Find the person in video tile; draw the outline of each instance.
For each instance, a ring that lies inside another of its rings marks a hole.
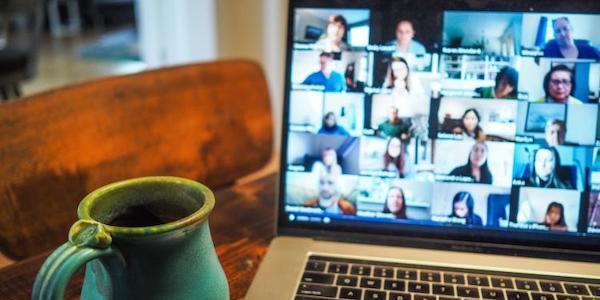
[[[333,15],[328,20],[328,24],[326,30],[326,34],[322,36],[316,44],[317,48],[329,52],[339,52],[347,50],[348,46],[343,40],[347,30],[347,22],[345,18],[341,15]]]
[[[545,98],[539,100],[536,102],[564,103],[565,104],[582,104],[582,101],[572,96],[576,86],[573,70],[565,65],[558,65],[551,68],[549,72],[544,76],[543,86],[545,94]]]
[[[405,199],[403,190],[399,187],[390,187],[388,190],[384,206],[383,213],[390,213],[394,215],[398,219],[407,219],[406,210]]]
[[[331,174],[335,176],[338,176],[342,174],[342,170],[340,165],[338,163],[337,154],[334,148],[325,148],[322,152],[321,157],[321,161],[314,161],[312,168],[312,172],[318,174],[318,176],[322,176],[327,174]]]
[[[475,108],[470,108],[465,111],[462,117],[461,125],[453,129],[453,133],[457,134],[461,134],[465,137],[481,141],[485,140],[485,135],[482,129],[479,124],[481,120],[480,114]]]
[[[391,106],[389,112],[387,120],[382,123],[378,125],[377,134],[384,137],[396,137],[402,140],[406,140],[410,138],[410,130],[411,124],[405,121],[398,117],[398,108]]]
[[[389,43],[396,46],[396,53],[402,56],[407,54],[422,55],[426,54],[426,49],[424,45],[414,39],[415,34],[415,30],[413,25],[411,21],[405,20],[400,20],[397,24],[395,34],[396,39]]]
[[[306,85],[317,85],[324,86],[325,91],[335,92],[339,92],[345,90],[346,88],[345,80],[343,76],[335,71],[334,70],[334,54],[329,52],[321,52],[319,59],[320,70],[309,75],[302,83]]]
[[[574,29],[570,21],[567,17],[561,17],[552,21],[554,36],[555,38],[547,43],[543,51],[545,57],[576,59],[600,59],[600,53],[598,49],[590,44],[586,41],[575,41],[573,37]]]
[[[501,69],[496,76],[495,81],[495,87],[482,87],[475,89],[476,93],[478,93],[480,98],[499,99],[517,99],[518,95],[518,84],[519,76],[518,71],[511,67],[506,66]]]
[[[308,199],[303,206],[308,207],[317,207],[322,209],[324,213],[336,214],[355,215],[356,213],[356,208],[351,202],[341,196],[338,190],[337,181],[339,177],[332,174],[325,174],[319,178],[319,193],[318,198]]]
[[[465,191],[461,191],[456,194],[453,199],[452,212],[450,215],[450,217],[465,219],[465,224],[470,225],[483,226],[482,218],[478,215],[474,213],[474,198],[470,193]]]
[[[551,119],[546,122],[545,129],[545,140],[548,146],[557,146],[565,144],[566,126],[564,122],[560,120],[556,119]]]
[[[406,153],[405,148],[400,139],[396,137],[392,137],[388,139],[388,140],[384,157],[384,170],[391,172],[397,172],[397,176],[400,178],[405,178],[408,174],[408,170],[406,163]]]
[[[530,176],[526,182],[527,186],[546,188],[573,189],[574,188],[569,182],[561,180],[558,175],[557,170],[561,165],[558,151],[553,147],[541,147],[536,150],[534,154],[534,161],[531,167],[531,172]]]
[[[323,118],[322,123],[322,127],[319,129],[318,134],[338,135],[349,136],[349,135],[348,131],[341,126],[337,124],[336,117],[334,113],[332,112],[327,112]]]
[[[422,87],[418,83],[418,81],[412,80],[410,72],[410,68],[408,63],[405,59],[401,57],[395,56],[390,60],[384,81],[383,88],[391,88],[393,91],[395,96],[404,95],[414,95],[422,93],[423,91]]]
[[[450,175],[455,176],[461,176],[468,177],[472,178],[474,182],[479,183],[488,184],[492,184],[493,178],[488,166],[488,149],[487,145],[483,142],[476,142],[471,149],[467,163],[452,170]]]
[[[548,207],[545,214],[543,222],[540,224],[547,226],[550,230],[555,231],[568,231],[568,227],[566,223],[565,224],[565,219],[564,206],[557,202],[551,202]]]

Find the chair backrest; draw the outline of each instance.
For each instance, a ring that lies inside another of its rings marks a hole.
[[[244,61],[229,61],[173,67],[124,76],[106,78],[53,90],[0,105],[0,252],[14,259],[21,259],[54,247],[65,241],[69,227],[76,218],[77,203],[89,192],[108,183],[128,178],[152,175],[170,175],[196,179],[214,189],[233,183],[237,178],[257,170],[268,162],[272,153],[273,129],[267,85],[262,71],[256,64]]]

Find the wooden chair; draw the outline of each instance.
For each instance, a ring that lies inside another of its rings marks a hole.
[[[97,80],[53,90],[0,105],[0,251],[12,259],[22,259],[55,247],[66,240],[69,227],[76,218],[76,208],[79,201],[89,192],[108,183],[132,177],[155,175],[172,175],[194,179],[204,183],[213,189],[221,188],[233,183],[237,178],[257,170],[268,162],[272,153],[273,129],[267,85],[261,69],[253,63],[244,60],[180,66]]]

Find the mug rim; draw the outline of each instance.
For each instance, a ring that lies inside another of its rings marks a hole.
[[[214,207],[215,201],[213,192],[206,186],[196,181],[184,178],[172,176],[147,176],[123,180],[105,185],[93,191],[83,198],[78,207],[77,213],[80,220],[89,220],[100,223],[113,236],[144,236],[155,235],[169,232],[184,228],[200,222],[206,219]],[[117,226],[106,224],[95,219],[90,214],[91,210],[98,198],[112,191],[148,182],[173,183],[182,184],[194,189],[204,195],[204,203],[195,211],[187,216],[171,222],[158,225],[138,227],[131,227]]]

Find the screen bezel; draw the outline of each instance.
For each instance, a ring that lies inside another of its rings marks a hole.
[[[520,231],[514,230],[508,231],[482,227],[481,229],[440,226],[404,225],[400,226],[396,224],[394,229],[387,229],[380,223],[371,224],[359,220],[362,228],[330,224],[289,222],[285,209],[285,196],[287,164],[287,144],[290,131],[288,124],[293,44],[294,12],[295,8],[371,8],[371,18],[377,17],[382,8],[392,1],[346,0],[323,1],[313,0],[290,0],[288,8],[288,25],[286,47],[286,58],[281,146],[276,226],[278,235],[287,235],[309,237],[329,240],[403,246],[413,246],[440,249],[514,255],[592,261],[600,261],[600,236],[590,236],[584,237],[565,234],[546,234],[542,232]],[[459,1],[427,0],[429,9],[439,11],[490,11],[600,14],[600,5],[592,0],[578,0],[567,3],[556,0],[538,1],[532,0],[530,4],[523,1],[512,1],[500,7],[494,0],[481,1],[473,0]],[[404,0],[395,1],[395,5],[420,5]],[[589,197],[589,187],[581,195]],[[587,205],[583,205],[583,209],[587,209]]]

